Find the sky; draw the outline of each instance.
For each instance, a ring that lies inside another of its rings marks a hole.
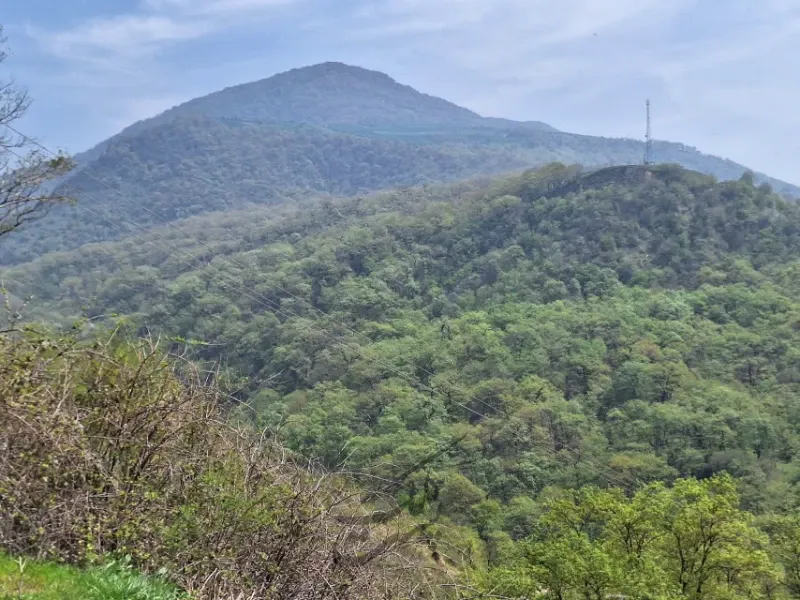
[[[328,61],[338,61],[385,72],[398,81],[489,116],[542,121],[564,131],[612,137],[644,137],[646,97],[652,100],[654,138],[682,142],[707,153],[723,156],[798,185],[800,179],[800,0],[69,0],[0,0],[0,19],[12,54],[0,68],[0,81],[10,76],[28,89],[35,102],[19,126],[49,146],[73,152],[85,150],[127,126],[197,96],[301,66]]]

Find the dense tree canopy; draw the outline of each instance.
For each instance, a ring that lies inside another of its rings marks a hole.
[[[0,78],[0,264],[24,263],[0,270],[0,593],[28,597],[268,598],[517,600],[787,600],[800,597],[800,210],[750,171],[728,182],[674,165],[592,168],[554,163],[513,176],[448,184],[434,182],[503,171],[556,158],[597,165],[627,162],[640,151],[638,142],[573,136],[541,124],[490,119],[398,84],[381,74],[329,62],[202,98],[136,125],[78,159],[85,167],[66,180],[73,162],[50,152],[13,126],[30,104],[24,90]],[[708,172],[739,176],[740,166],[691,152],[680,159]],[[84,213],[60,209],[51,221],[29,225],[65,199],[66,189],[77,190]],[[34,563],[32,578],[24,573],[31,556],[63,564]],[[381,188],[409,185],[392,191],[354,196]],[[662,143],[665,156],[681,149]]]
[[[233,416],[274,432],[292,450],[329,468],[353,473],[371,490],[379,480],[406,511],[439,524],[476,570],[469,590],[513,596],[540,592],[562,600],[628,595],[644,598],[764,598],[797,593],[800,418],[800,303],[800,209],[747,178],[726,183],[673,166],[616,168],[585,174],[581,168],[555,164],[514,177],[452,186],[429,186],[340,201],[323,200],[277,214],[262,209],[195,219],[133,239],[50,256],[2,273],[13,306],[28,317],[66,323],[82,314],[95,323],[122,313],[142,332],[158,333],[213,372],[239,405]]]
[[[600,600],[618,595],[637,598],[689,598],[693,599],[772,598],[781,585],[779,572],[769,554],[769,538],[753,524],[753,518],[739,508],[734,484],[730,476],[716,476],[702,481],[682,479],[669,489],[660,484],[651,484],[629,497],[588,487],[576,492],[558,495],[545,503],[535,533],[525,541],[507,547],[504,564],[480,575],[480,586],[511,597],[532,597],[537,595],[562,600],[573,598]]]
[[[422,94],[380,73],[334,63],[293,70],[259,82],[237,86],[182,104],[154,118],[139,122],[75,159],[82,168],[66,180],[63,189],[80,200],[83,207],[103,214],[99,221],[87,219],[85,210],[62,208],[48,220],[20,230],[14,242],[0,241],[0,266],[21,263],[53,251],[74,249],[85,243],[118,239],[139,225],[144,227],[210,212],[293,202],[312,193],[350,194],[508,172],[552,161],[575,162],[593,167],[640,162],[644,147],[639,140],[603,138],[565,133],[541,123],[486,118],[441,99]],[[656,142],[654,151],[660,161],[670,161],[725,179],[737,179],[746,169],[741,165],[704,154],[678,143]],[[768,182],[778,191],[800,196],[799,188],[758,174],[757,180]]]

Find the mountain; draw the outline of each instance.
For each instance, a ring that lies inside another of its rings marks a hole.
[[[69,324],[82,313],[100,325],[104,315],[125,314],[137,330],[188,344],[187,354],[224,372],[263,426],[281,428],[291,448],[335,469],[346,447],[348,468],[388,479],[453,437],[465,440],[432,465],[434,481],[455,470],[468,480],[469,497],[509,502],[516,497],[534,497],[550,486],[603,484],[603,473],[622,481],[647,482],[728,472],[737,477],[744,505],[755,512],[800,508],[800,468],[793,450],[800,441],[800,326],[800,264],[800,206],[746,180],[718,183],[711,177],[677,167],[613,167],[591,172],[553,166],[491,181],[386,192],[362,198],[322,201],[278,215],[268,208],[201,216],[154,230],[143,242],[132,238],[50,255],[0,274],[8,289],[19,299],[33,295],[28,315]],[[440,508],[456,522],[471,518],[457,497]]]
[[[501,128],[510,126],[545,131],[558,131],[545,123],[535,122],[520,123],[504,119],[485,118],[469,110],[439,98],[418,92],[409,86],[400,84],[384,73],[334,62],[328,62],[288,71],[260,81],[235,86],[192,100],[168,110],[158,116],[135,123],[111,139],[115,141],[183,117],[208,117],[214,119],[269,124],[303,123],[323,127],[371,126],[430,127],[434,128],[476,126]],[[87,161],[97,158],[109,144],[110,139],[78,157]]]
[[[294,69],[262,81],[236,86],[189,102],[166,113],[166,117],[173,115],[198,115],[269,123],[284,122],[300,122],[323,126],[351,125],[383,127],[387,125],[410,126],[471,125],[478,126],[487,125],[487,120],[473,112],[442,99],[421,93],[408,86],[400,84],[385,74],[339,63],[324,63],[304,68]],[[544,124],[533,124],[543,130],[555,130]],[[505,123],[500,119],[497,126],[501,126]]]
[[[75,560],[99,549],[124,547],[144,573],[175,572],[174,581],[196,591],[216,569],[238,587],[221,598],[265,580],[275,598],[418,598],[406,593],[382,593],[401,565],[405,582],[415,564],[425,569],[424,590],[436,565],[481,597],[576,600],[630,596],[682,600],[791,600],[800,586],[800,207],[747,177],[726,182],[672,165],[630,165],[588,170],[553,164],[502,178],[414,188],[195,216],[128,238],[57,253],[0,272],[14,310],[67,327],[67,340],[54,342],[34,327],[23,337],[0,336],[0,393],[10,418],[0,419],[0,439],[10,440],[4,489],[17,490],[9,529],[29,553]],[[377,568],[361,577],[367,588],[340,594],[274,592],[275,577],[325,590],[347,555],[329,549],[333,538],[347,544]],[[374,563],[370,529],[352,529],[362,516],[377,535],[419,540],[418,562],[398,561],[394,545],[389,563]],[[312,496],[321,503],[304,505],[302,489],[281,483],[282,465],[299,484],[292,456],[324,475]],[[197,378],[223,386],[225,414],[209,410]],[[127,334],[148,336],[131,347],[109,344]],[[346,486],[337,469],[364,486],[360,493]],[[189,393],[171,375],[172,360]],[[94,546],[83,544],[88,521]]]
[[[75,248],[86,242],[115,239],[130,232],[191,215],[265,204],[296,203],[314,194],[351,195],[386,188],[415,185],[509,172],[553,161],[597,166],[640,163],[645,147],[637,140],[592,137],[561,132],[540,122],[519,122],[485,117],[441,99],[426,95],[377,72],[338,63],[326,63],[286,72],[258,82],[233,87],[177,106],[154,118],[134,124],[76,159],[86,173],[77,171],[64,184],[78,200],[79,207],[60,207],[44,221],[21,230],[13,239],[0,240],[0,265],[24,262],[51,251]],[[654,152],[659,162],[672,162],[725,179],[737,179],[746,167],[676,144],[658,141]],[[798,188],[762,175],[755,177],[782,193],[800,195]]]

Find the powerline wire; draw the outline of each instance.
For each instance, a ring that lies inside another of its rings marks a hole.
[[[214,253],[213,248],[173,223],[165,220],[149,208],[133,200],[109,184],[96,177],[83,167],[79,167],[77,170],[122,198],[142,208],[157,220],[182,234],[190,240]],[[451,398],[446,394],[417,380],[382,361],[372,358],[373,364],[380,366],[416,387],[440,396],[481,419],[490,419],[491,417]],[[231,284],[229,280],[221,283],[251,299],[270,311],[282,315],[288,320],[293,316],[299,319],[303,317],[261,294],[255,296],[243,285]],[[157,237],[151,230],[113,209],[108,209],[111,213],[177,251],[190,257],[191,263],[184,262],[192,268],[195,261],[204,262],[205,268],[211,269],[222,277],[229,277],[226,273],[212,265],[211,261],[206,262],[167,241]],[[250,272],[256,277],[264,280],[280,291],[308,306],[320,315],[330,318],[329,314],[281,286],[272,282],[268,277],[245,264],[240,263],[224,255],[217,255],[223,260]],[[598,473],[605,473],[605,477],[608,482],[620,485],[621,478],[608,476],[608,467],[584,457],[578,457],[586,463],[593,466]],[[328,331],[308,325],[308,329],[320,333],[336,347],[353,350],[352,346],[335,339]],[[6,123],[5,126],[45,152],[54,157],[59,156],[42,144]],[[507,413],[458,388],[453,388],[471,401],[475,401],[508,418]],[[364,335],[343,324],[343,328],[355,335]],[[412,363],[419,370],[434,377],[432,372]],[[557,457],[559,452],[551,449],[539,448]],[[629,485],[634,486],[642,482],[625,479]],[[6,150],[19,157],[17,153],[6,147]],[[144,240],[148,243],[157,247],[156,242]],[[85,211],[92,212],[88,207],[82,206]],[[173,253],[167,251],[168,256],[174,257]],[[573,450],[565,448],[569,453]],[[366,360],[371,360],[361,355]],[[108,222],[114,222],[104,218]],[[357,346],[356,350],[362,349]]]
[[[295,294],[270,278],[265,274],[257,271],[245,263],[241,263],[227,256],[222,255],[224,259],[241,269],[247,270],[256,277],[264,281],[277,290],[298,301],[320,315],[329,318],[329,314],[315,306],[304,298]],[[189,239],[209,251],[214,252],[212,247],[170,221],[165,220],[148,207],[142,204],[136,204],[158,221],[179,232]],[[80,172],[124,199],[136,203],[130,198],[117,189],[93,175],[84,168],[78,168]],[[56,154],[39,142],[10,125],[4,125],[30,143],[36,146],[48,154],[55,157]],[[371,342],[363,333],[359,332],[345,324],[341,322],[340,326],[354,336],[361,337]],[[435,374],[421,366],[411,362],[411,367],[433,377]],[[481,404],[497,412],[497,407],[489,405],[477,399]],[[144,231],[148,231],[142,225],[134,224]]]

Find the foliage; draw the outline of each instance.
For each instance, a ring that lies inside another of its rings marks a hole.
[[[794,515],[770,515],[762,519],[762,527],[770,534],[772,556],[783,568],[780,582],[792,598],[800,597],[800,516]]]
[[[478,586],[499,594],[560,599],[589,598],[598,600],[619,595],[640,598],[683,598],[694,599],[773,598],[777,589],[778,571],[767,553],[767,537],[752,525],[752,517],[740,510],[733,480],[725,474],[702,481],[679,479],[671,489],[659,483],[646,486],[629,499],[617,493],[588,488],[560,495],[546,503],[538,531],[532,537],[517,544],[516,556],[502,567],[491,569],[479,578]]]
[[[434,449],[459,440],[427,468],[431,476],[409,481],[403,492],[434,511],[449,473],[457,472],[508,509],[517,498],[536,495],[549,486],[620,485],[731,473],[736,477],[745,507],[758,512],[797,510],[798,413],[796,263],[800,240],[798,207],[744,181],[723,183],[672,167],[593,173],[553,166],[489,184],[404,191],[338,203],[313,205],[303,212],[266,222],[252,213],[185,222],[180,228],[204,240],[201,245],[170,230],[169,246],[216,259],[197,268],[184,255],[133,241],[49,257],[4,275],[14,297],[39,296],[38,317],[85,309],[91,318],[115,312],[130,314],[144,329],[199,342],[191,347],[191,356],[248,377],[234,389],[262,424],[279,428],[290,447],[335,469],[340,465],[390,478]],[[524,534],[512,517],[506,533]],[[229,242],[231,228],[241,235]]]
[[[8,320],[0,333],[0,548],[19,560],[0,553],[0,595],[22,598],[417,598],[448,590],[467,598],[770,600],[800,596],[800,261],[800,210],[747,173],[728,183],[672,165],[592,169],[555,163],[511,177],[334,200],[331,196],[494,172],[556,157],[596,164],[631,161],[637,142],[573,137],[541,124],[488,119],[395,83],[385,75],[328,63],[218,93],[136,125],[81,158],[92,170],[69,178],[91,214],[113,194],[112,228],[67,212],[3,241],[4,264],[79,245],[3,273]],[[53,180],[70,170],[70,161],[33,154],[0,165],[0,237],[64,200]],[[28,106],[25,92],[0,84],[0,125],[14,122]],[[78,314],[89,319],[59,336],[20,326],[24,315],[68,325]],[[689,153],[681,162],[738,177],[739,166]],[[140,341],[129,343],[124,327],[107,328],[119,312],[134,326]],[[21,134],[0,139],[12,156],[31,141]],[[147,232],[112,244],[82,245],[132,231]],[[247,209],[180,221],[187,214]]]
[[[446,144],[421,148],[408,142],[366,138],[307,127],[284,129],[271,124],[218,122],[205,117],[185,117],[110,144],[99,159],[71,177],[65,189],[80,200],[80,206],[62,208],[45,221],[19,231],[15,239],[0,246],[1,263],[22,262],[54,250],[71,249],[87,242],[116,238],[167,221],[214,211],[296,202],[312,193],[350,195],[384,188],[462,178],[524,166],[528,161],[518,158],[514,151]]]
[[[4,554],[0,554],[0,599],[7,600],[179,600],[188,598],[173,586],[159,578],[145,577],[133,571],[127,562],[111,562],[103,565],[82,570],[58,564],[24,559],[14,559]]]
[[[259,122],[295,122],[326,126],[441,126],[445,124],[464,126],[481,124],[487,120],[468,110],[441,99],[418,92],[410,87],[401,85],[384,73],[333,62],[328,62],[287,71],[261,81],[231,87],[173,108],[164,115],[200,115]],[[553,129],[543,124],[536,124],[543,129]],[[140,128],[149,124],[145,122],[133,127]]]
[[[526,596],[539,588],[564,599],[622,594],[646,597],[773,597],[797,590],[797,519],[800,495],[800,380],[798,376],[800,209],[747,179],[726,183],[672,166],[614,168],[593,172],[557,164],[485,183],[403,190],[337,202],[324,200],[276,216],[256,211],[193,219],[151,234],[152,246],[132,239],[47,257],[4,273],[14,308],[35,296],[24,308],[37,318],[59,320],[82,311],[97,324],[113,313],[127,314],[140,333],[163,334],[177,352],[206,366],[231,394],[233,417],[275,432],[290,450],[333,471],[342,470],[394,501],[414,518],[432,525],[425,531],[437,563],[475,570],[474,592]],[[706,526],[722,531],[712,553],[703,558]]]
[[[288,461],[286,453],[262,435],[226,423],[218,391],[199,384],[199,374],[187,367],[176,371],[165,352],[146,342],[117,342],[118,333],[86,343],[31,333],[16,338],[0,338],[0,514],[0,546],[8,552],[75,563],[91,563],[111,557],[131,556],[132,564],[147,573],[163,572],[195,598],[258,597],[370,598],[415,593],[405,573],[413,573],[422,556],[404,550],[419,533],[401,519],[372,521],[361,516],[367,508],[344,479],[316,476]],[[109,571],[95,585],[139,587],[141,582]]]
[[[640,163],[644,145],[637,140],[600,138],[559,132],[541,123],[523,123],[482,117],[446,101],[419,93],[377,72],[331,63],[286,72],[263,81],[230,88],[174,108],[153,119],[137,123],[76,159],[81,167],[68,181],[65,189],[81,201],[79,208],[62,207],[46,221],[24,228],[13,242],[0,242],[0,264],[21,263],[52,251],[74,249],[87,242],[116,239],[156,224],[215,211],[294,202],[311,194],[349,195],[393,187],[423,184],[507,172],[553,161],[599,166]],[[678,144],[659,142],[655,147],[656,157],[728,179],[737,179],[745,169],[741,165],[708,156]],[[800,189],[759,175],[778,190],[800,196]]]

